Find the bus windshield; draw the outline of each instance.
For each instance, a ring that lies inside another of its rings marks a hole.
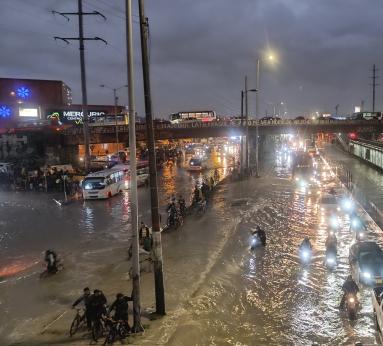
[[[83,188],[86,190],[99,190],[104,189],[106,185],[103,177],[89,177],[91,178],[86,178],[83,182]]]

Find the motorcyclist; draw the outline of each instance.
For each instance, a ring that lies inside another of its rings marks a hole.
[[[82,295],[72,304],[72,308],[74,308],[83,301],[85,308],[85,314],[88,331],[89,330],[91,329],[92,316],[91,318],[91,310],[89,305],[91,294],[90,289],[87,287],[83,289],[83,295]]]
[[[173,195],[170,202],[167,207],[167,211],[169,216],[168,217],[168,224],[170,225],[174,225],[176,216],[177,216],[177,212],[176,203],[174,195]]]
[[[342,289],[344,293],[341,300],[339,307],[341,309],[345,308],[344,307],[345,301],[348,294],[351,294],[356,296],[359,291],[359,289],[357,285],[353,279],[351,275],[349,275],[344,283],[342,287]]]
[[[46,263],[47,261],[47,269],[46,269],[49,274],[53,274],[57,273],[58,269],[58,264],[57,255],[55,251],[51,250],[47,250],[45,253],[45,257],[44,259]]]
[[[208,199],[209,195],[209,190],[210,192],[209,186],[204,182],[206,181],[204,181],[201,186],[201,190],[203,198],[206,200]]]
[[[302,242],[300,246],[300,249],[309,249],[311,252],[312,248],[312,245],[310,241],[309,237],[306,236]]]
[[[195,185],[195,188],[193,194],[193,204],[197,204],[201,199],[200,195],[200,191],[197,185]]]
[[[215,169],[214,174],[214,179],[217,183],[219,181],[220,177],[218,170],[219,169]]]
[[[123,321],[129,326],[128,321],[128,309],[129,307],[128,302],[133,300],[132,299],[131,297],[125,296],[121,293],[116,294],[116,300],[113,302],[108,311],[109,315],[114,309],[114,313],[113,318],[116,321],[122,320]]]
[[[327,236],[325,244],[327,250],[330,247],[335,247],[336,250],[337,246],[337,238],[335,234],[333,232],[331,235],[331,233]]]
[[[254,236],[258,236],[260,240],[261,241],[263,246],[267,245],[266,244],[266,234],[264,230],[258,225],[256,226],[256,230],[252,232],[253,237]]]
[[[179,195],[178,202],[180,212],[183,217],[185,216],[186,212],[186,204],[185,200],[182,195]]]
[[[214,178],[212,177],[211,176],[209,181],[210,185],[210,191],[213,191],[215,183],[214,182]]]
[[[89,301],[89,311],[91,319],[93,322],[101,318],[102,315],[106,315],[106,307],[107,300],[105,296],[101,290],[95,289],[93,294],[90,296]]]

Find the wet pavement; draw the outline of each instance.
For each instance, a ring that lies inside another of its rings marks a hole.
[[[318,213],[318,195],[309,195],[298,189],[292,182],[288,156],[277,155],[263,171],[260,179],[252,178],[247,181],[222,184],[215,193],[211,207],[203,217],[190,217],[181,230],[163,235],[165,282],[167,297],[167,317],[150,323],[144,335],[128,341],[140,345],[309,345],[316,341],[322,345],[349,345],[360,340],[373,344],[377,337],[373,319],[370,290],[366,288],[361,291],[361,308],[356,321],[352,322],[338,309],[342,284],[349,273],[348,249],[355,240],[349,229],[348,215],[341,216],[341,227],[338,237],[338,266],[332,272],[323,265],[327,225]],[[74,206],[59,212],[65,215],[58,219],[70,238],[50,235],[51,239],[57,239],[66,249],[66,270],[51,280],[41,283],[34,276],[0,284],[0,305],[5,313],[0,318],[0,338],[27,345],[29,340],[43,340],[50,344],[80,344],[80,339],[70,340],[66,333],[73,314],[66,308],[86,284],[102,288],[108,296],[131,285],[126,278],[125,246],[128,237],[121,227],[121,220],[128,224],[120,215],[129,208],[128,198],[124,195],[99,203],[85,204],[80,208]],[[192,177],[182,169],[173,167],[173,181],[164,170],[162,187],[163,201],[185,184],[185,179],[193,182]],[[313,262],[308,266],[302,267],[297,254],[297,248],[305,236],[309,236],[314,246]],[[259,224],[266,230],[268,237],[267,247],[249,250],[250,232]],[[142,277],[142,304],[144,311],[153,306],[152,275],[144,273]],[[2,203],[20,203],[30,218],[44,206],[51,205],[49,200],[29,204],[9,195]],[[365,215],[368,222],[368,237],[383,245],[382,231]],[[62,313],[66,315],[41,335],[41,330]],[[37,258],[40,251],[38,245],[25,245],[25,252],[35,248]],[[83,220],[74,226],[69,221],[68,211],[73,212],[74,220]],[[48,222],[42,220],[30,226],[37,230]],[[141,189],[140,202],[149,205]],[[52,223],[58,216],[52,208]],[[31,300],[31,307],[25,310],[25,303]],[[15,256],[8,248],[9,258]]]

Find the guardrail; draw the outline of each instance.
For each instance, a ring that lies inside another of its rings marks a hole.
[[[312,120],[296,120],[292,119],[270,120],[259,120],[251,119],[247,122],[249,126],[267,126],[296,125],[308,125],[312,126],[319,125],[369,125],[383,125],[383,122],[376,120],[334,120],[330,119]],[[195,128],[238,127],[246,126],[246,121],[237,120],[231,120],[204,122],[196,122],[172,124],[162,123],[153,125],[157,129],[168,129],[191,128]],[[116,126],[116,123],[91,123],[90,126],[94,127],[103,126]],[[122,122],[118,122],[118,126],[129,126]],[[145,127],[145,124],[136,124],[136,127]]]

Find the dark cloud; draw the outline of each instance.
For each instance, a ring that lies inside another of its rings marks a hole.
[[[370,69],[373,63],[383,67],[383,50],[381,46],[381,16],[383,5],[379,0],[163,0],[146,0],[146,13],[150,21],[150,50],[154,112],[158,116],[165,116],[170,112],[186,109],[214,109],[223,114],[239,113],[240,107],[240,92],[245,74],[249,76],[250,87],[255,85],[255,60],[268,46],[278,50],[278,64],[272,68],[262,62],[261,87],[261,111],[272,110],[274,104],[283,101],[290,116],[316,110],[331,111],[339,102],[341,111],[348,112],[363,99],[371,104]],[[1,44],[0,75],[6,77],[46,78],[63,80],[72,88],[75,102],[81,101],[78,46],[75,41],[68,46],[54,41],[53,36],[77,36],[77,21],[75,17],[69,22],[59,16],[52,16],[51,11],[76,11],[77,0],[2,0],[0,15]],[[90,103],[112,103],[112,97],[107,90],[99,88],[100,83],[116,87],[126,83],[124,0],[84,0],[84,9],[88,11],[97,10],[108,16],[106,22],[92,16],[85,17],[86,35],[104,37],[108,42],[107,47],[99,42],[88,42],[86,46],[87,76]],[[135,26],[135,54],[137,101],[138,112],[143,113],[142,85],[137,2],[134,0]],[[377,105],[381,108],[381,90],[378,89]],[[254,113],[254,97],[250,96],[250,109]],[[120,99],[126,103],[126,95],[122,89]]]

